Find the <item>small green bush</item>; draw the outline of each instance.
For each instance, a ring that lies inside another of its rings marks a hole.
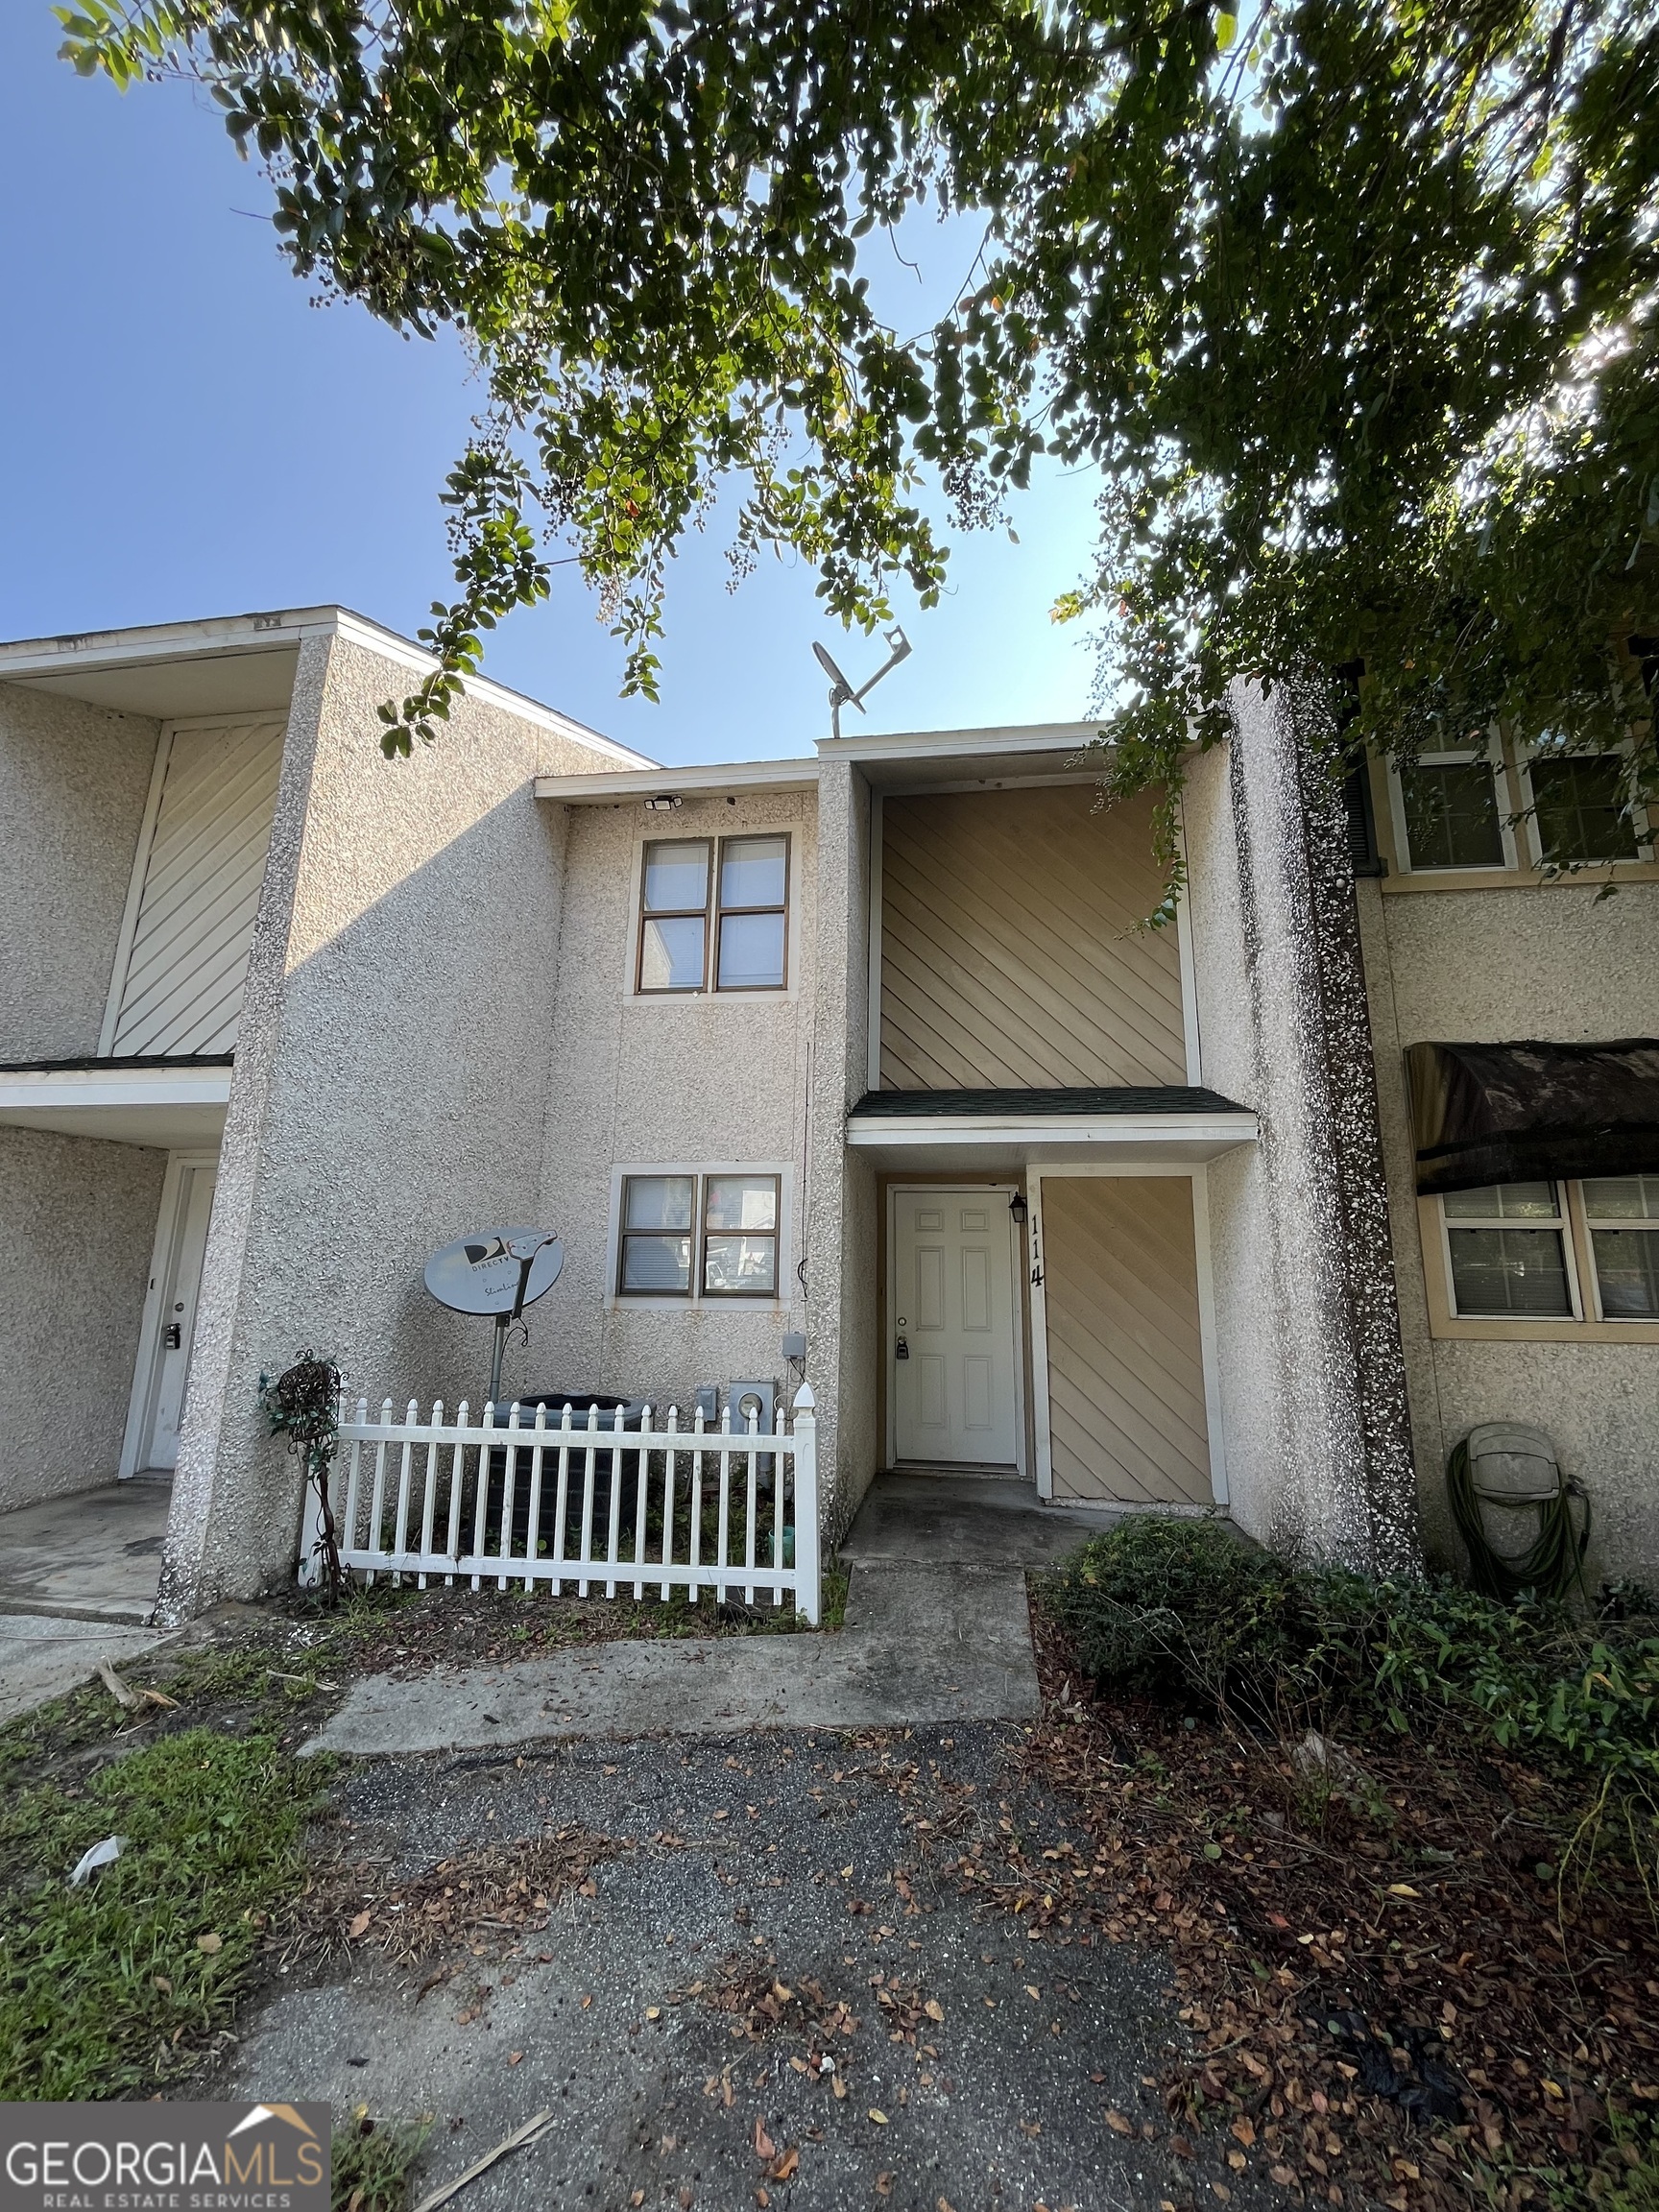
[[[1652,1619],[1593,1623],[1562,1606],[1527,1601],[1509,1607],[1443,1580],[1379,1579],[1332,1568],[1301,1568],[1246,1546],[1216,1523],[1134,1515],[1083,1546],[1047,1583],[1044,1599],[1092,1676],[1121,1689],[1193,1700],[1272,1731],[1393,1729],[1460,1719],[1508,1748],[1582,1770],[1659,1810],[1659,1639]]]

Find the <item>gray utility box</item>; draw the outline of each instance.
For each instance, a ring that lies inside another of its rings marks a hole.
[[[1560,1495],[1562,1479],[1553,1443],[1548,1433],[1528,1424],[1502,1421],[1476,1425],[1469,1432],[1467,1446],[1470,1480],[1488,1543],[1501,1558],[1518,1559],[1538,1540],[1540,1522],[1537,1510]]]

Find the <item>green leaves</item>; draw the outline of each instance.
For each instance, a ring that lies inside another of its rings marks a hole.
[[[195,75],[273,172],[282,245],[298,272],[411,333],[464,329],[489,389],[478,433],[445,488],[458,592],[431,628],[440,671],[398,708],[388,749],[431,736],[495,622],[546,595],[553,545],[575,562],[629,652],[629,685],[654,693],[668,557],[726,486],[735,490],[734,569],[784,545],[817,567],[826,609],[852,624],[882,621],[898,579],[928,604],[947,570],[920,496],[923,469],[944,484],[961,528],[989,525],[1044,451],[1101,472],[1100,565],[1056,611],[1102,614],[1113,781],[1176,787],[1186,746],[1220,737],[1231,682],[1358,667],[1348,735],[1402,752],[1493,720],[1609,739],[1647,713],[1628,637],[1659,635],[1659,430],[1654,410],[1659,27],[1657,0],[1480,0],[1428,11],[1384,0],[1299,0],[1251,14],[1144,0],[1053,8],[1034,0],[879,0],[853,13],[821,0],[687,0],[608,12],[550,0],[84,0],[62,12],[67,57],[126,85],[146,71]],[[879,324],[859,262],[908,208],[931,202],[984,219],[982,256],[938,327],[908,339]]]

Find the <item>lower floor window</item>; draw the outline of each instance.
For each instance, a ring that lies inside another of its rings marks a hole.
[[[616,1292],[625,1297],[775,1298],[778,1294],[781,1178],[773,1173],[723,1172],[630,1175],[622,1180]]]
[[[1571,1183],[1552,1180],[1508,1184],[1447,1194],[1441,1200],[1454,1310],[1459,1318],[1531,1318],[1623,1320],[1659,1318],[1659,1176],[1631,1176]],[[1579,1273],[1587,1267],[1589,1281],[1580,1286]]]

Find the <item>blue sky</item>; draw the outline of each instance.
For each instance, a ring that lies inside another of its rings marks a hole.
[[[124,96],[56,60],[60,32],[45,0],[12,0],[0,12],[0,261],[11,309],[0,363],[5,527],[0,539],[0,637],[15,637],[337,600],[408,635],[449,584],[437,492],[480,397],[456,346],[399,339],[354,307],[318,307],[275,249],[262,176],[239,160],[206,101],[182,85],[144,85]],[[802,751],[829,729],[824,687],[809,644],[824,640],[856,684],[885,656],[878,640],[850,637],[820,616],[809,568],[770,560],[732,593],[717,530],[687,544],[670,582],[662,705],[618,699],[622,655],[579,582],[565,571],[549,606],[514,616],[491,641],[487,672],[665,761],[761,757]],[[1086,476],[1050,473],[1012,507],[1019,544],[998,532],[956,542],[949,597],[931,613],[899,605],[915,653],[870,699],[872,731],[1068,719],[1085,711],[1094,663],[1083,635],[1052,626],[1047,608],[1087,567],[1094,493]],[[955,282],[973,246],[925,224],[906,242],[924,263],[926,290],[895,263],[878,284],[892,314],[918,327],[934,286]]]

